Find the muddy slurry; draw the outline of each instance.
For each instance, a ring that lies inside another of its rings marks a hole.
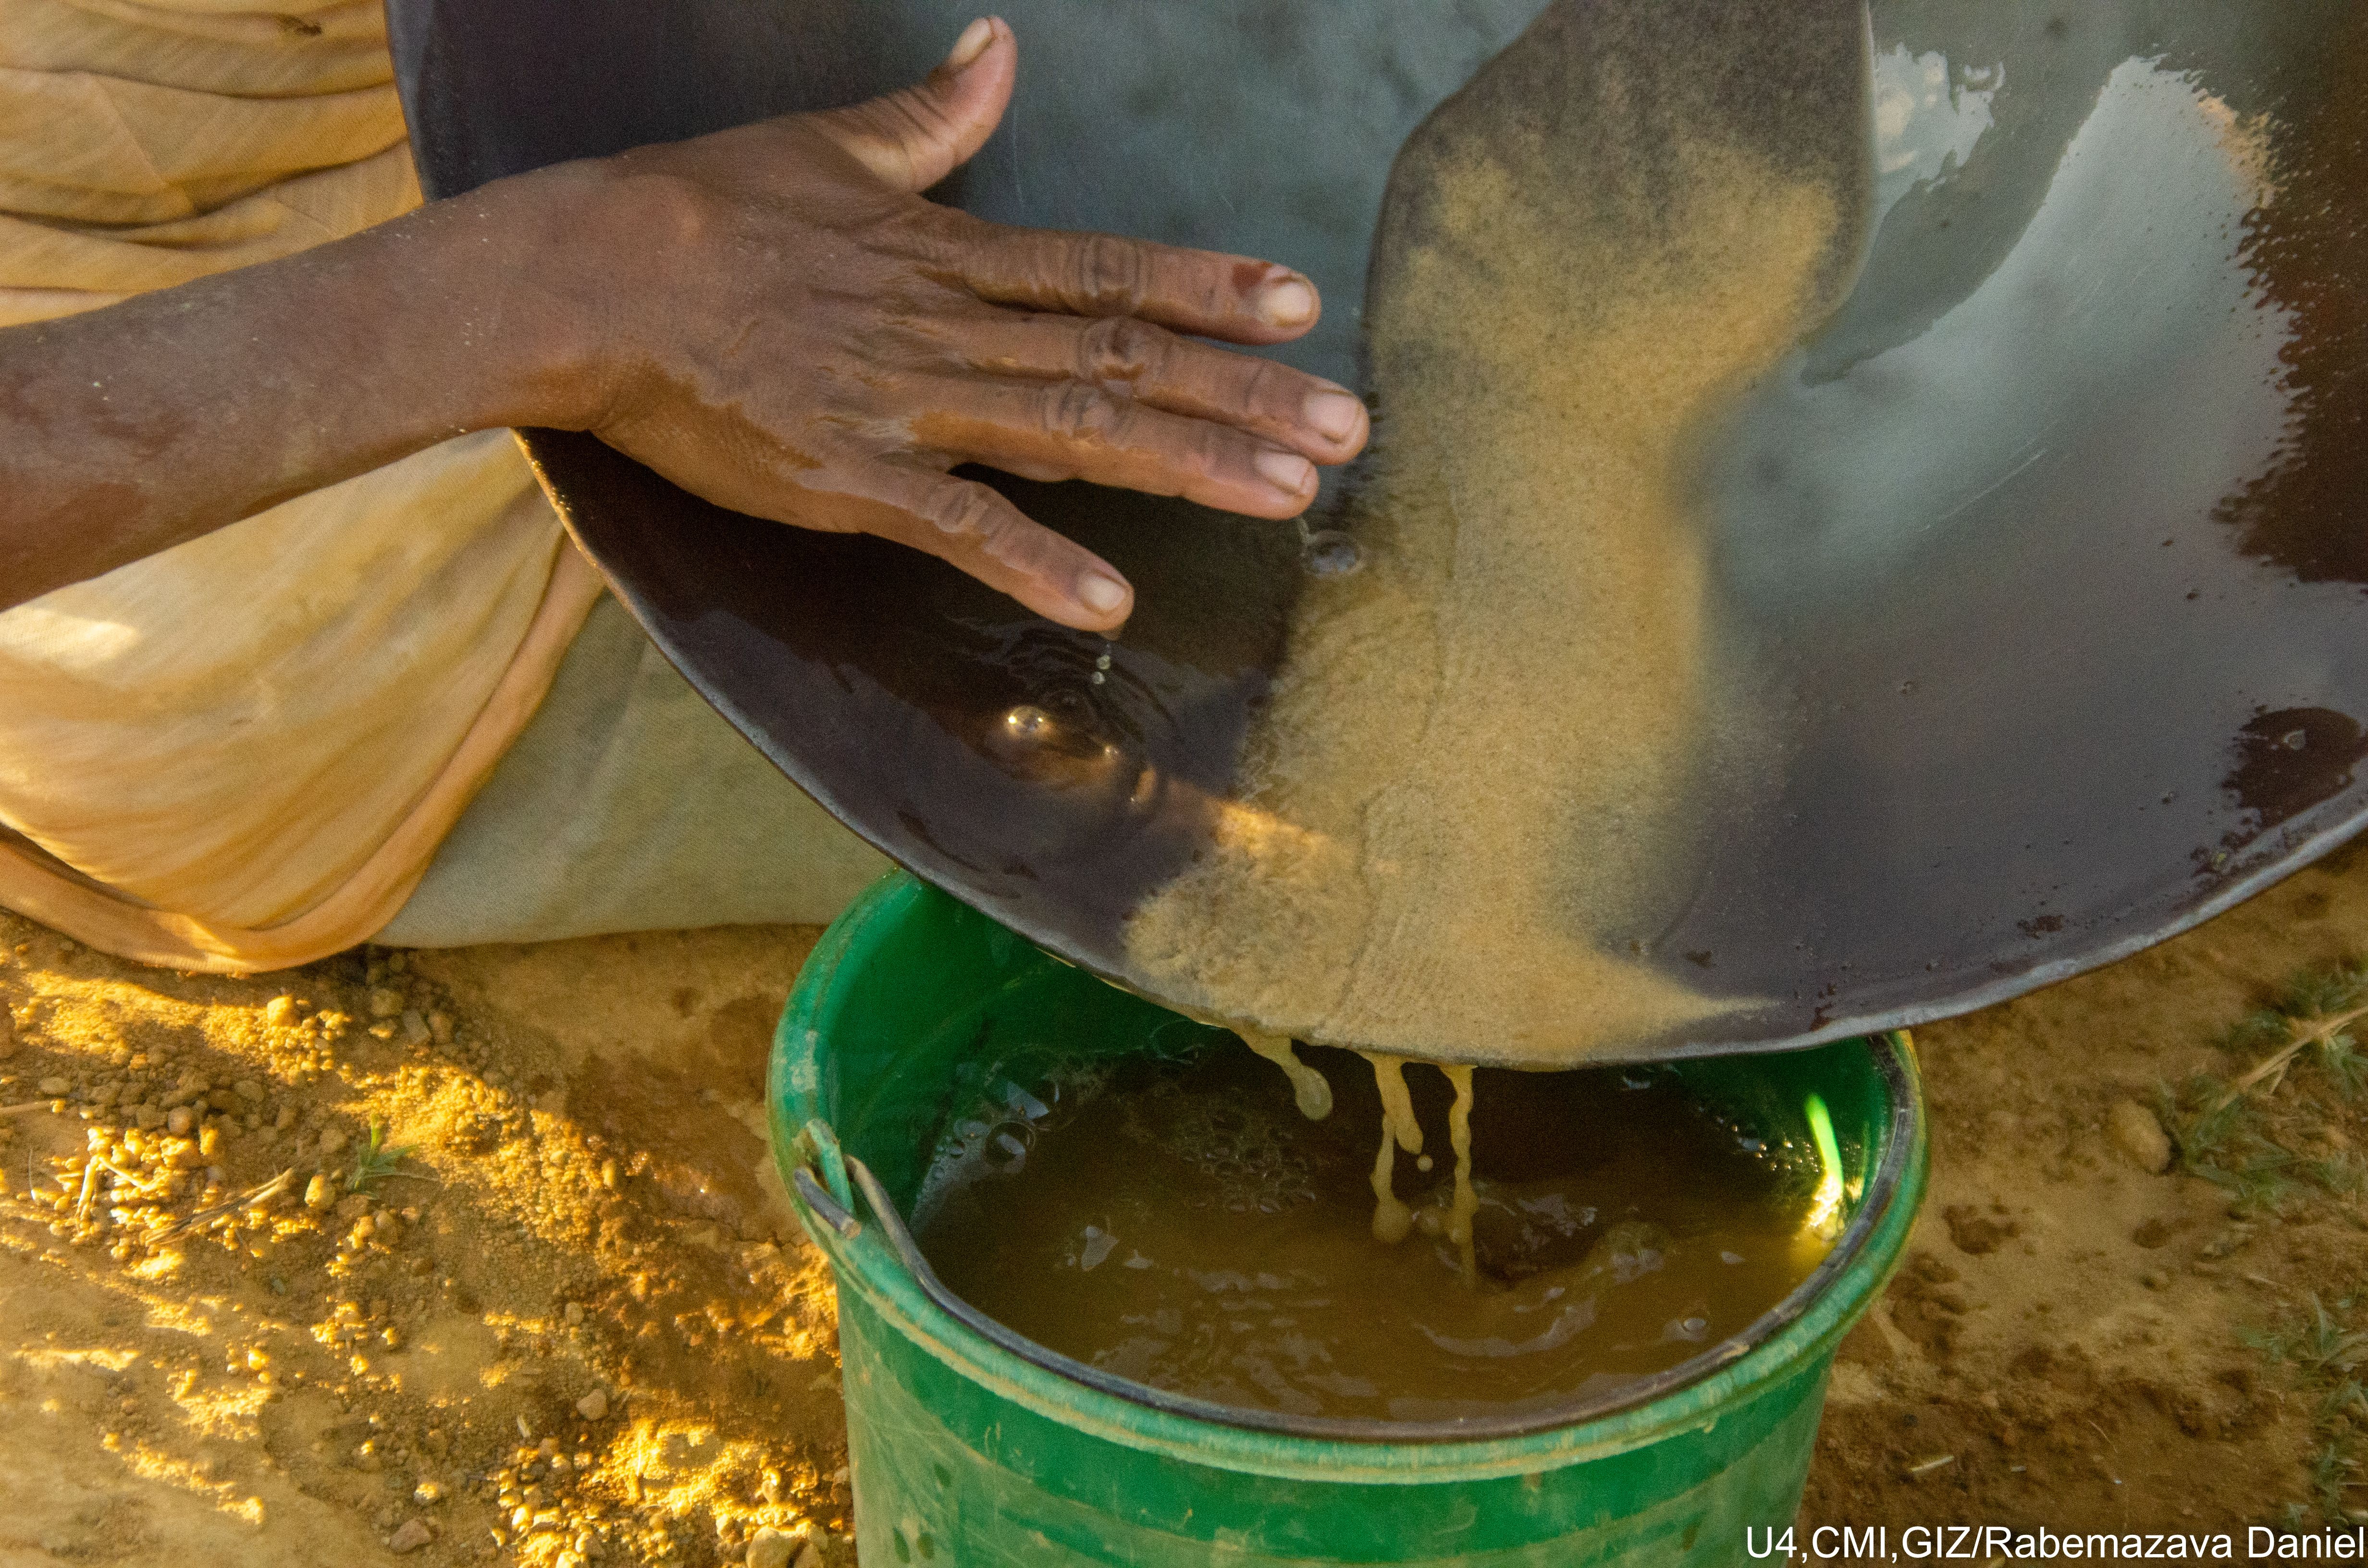
[[[1322,1121],[1302,1116],[1287,1081],[1243,1048],[1222,1040],[1186,1062],[1139,1060],[1078,1074],[1038,1101],[1024,1137],[996,1126],[1008,1108],[954,1128],[916,1210],[916,1237],[948,1288],[990,1316],[1049,1348],[1135,1381],[1239,1407],[1327,1418],[1422,1421],[1520,1415],[1602,1394],[1680,1364],[1743,1330],[1816,1267],[1827,1244],[1804,1227],[1816,1173],[1808,1151],[1770,1147],[1691,1098],[1665,1073],[1607,1069],[1556,1074],[1455,1069],[1460,1084],[1428,1064],[1394,1062],[1379,1074],[1347,1052],[1311,1048],[1305,1061],[1331,1083],[1335,1107]],[[1375,1169],[1376,1139],[1395,1156]]]
[[[1128,956],[1156,993],[1190,1009],[1310,1040],[1428,1059],[1568,1064],[1669,1035],[1726,1006],[1638,962],[1630,947],[1667,925],[1686,893],[1708,767],[1706,545],[1688,496],[1688,443],[1839,299],[1861,252],[1869,191],[1865,23],[1856,4],[1735,6],[1716,13],[1558,4],[1418,129],[1396,159],[1375,244],[1366,330],[1378,433],[1347,518],[1361,569],[1309,579],[1273,686],[1206,854],[1138,908],[1127,927]]]

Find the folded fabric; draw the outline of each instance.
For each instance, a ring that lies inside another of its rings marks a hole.
[[[113,951],[190,969],[243,970],[302,961],[369,937],[400,908],[450,829],[535,710],[600,587],[573,551],[508,433],[494,430],[444,444],[0,616],[0,901]],[[376,0],[252,13],[212,0],[0,0],[0,324],[48,318],[288,254],[395,217],[419,202]]]

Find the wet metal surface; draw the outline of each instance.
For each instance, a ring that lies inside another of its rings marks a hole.
[[[1625,957],[1734,1006],[1632,1048],[1638,1054],[1802,1042],[1963,1010],[2158,940],[2341,841],[2368,809],[2368,10],[2341,4],[1928,3],[1873,8],[1873,222],[1861,272],[1837,312],[1703,434],[1690,479],[1709,543],[1706,782],[1679,804],[1687,849],[1649,926],[1620,934]],[[1127,981],[1123,921],[1205,847],[1307,584],[1364,567],[1335,484],[1304,529],[1077,485],[997,484],[1126,570],[1142,608],[1115,643],[1039,622],[936,562],[874,540],[804,533],[708,508],[588,437],[534,433],[529,444],[575,536],[692,682],[796,780],[899,860],[1073,959]],[[1281,357],[1358,384],[1361,287],[1395,152],[1429,114],[1536,19],[1538,0],[1438,6],[1217,0],[1159,7],[1018,0],[1023,74],[1011,119],[943,198],[1005,222],[1122,231],[1285,260],[1325,290],[1323,326]],[[922,0],[759,9],[731,0],[646,6],[605,0],[393,0],[398,68],[427,188],[442,194],[535,165],[871,96],[926,71],[971,13]]]

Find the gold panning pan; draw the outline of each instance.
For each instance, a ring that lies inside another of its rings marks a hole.
[[[2367,686],[2368,15],[2346,4],[1649,4],[1018,0],[1023,75],[1004,129],[939,197],[1003,222],[1111,231],[1287,260],[1325,290],[1324,325],[1281,357],[1365,390],[1377,409],[1372,449],[1300,526],[1257,522],[1088,486],[997,485],[1129,573],[1141,608],[1117,642],[1053,628],[918,555],[719,512],[586,437],[529,431],[527,443],[572,531],[667,655],[767,756],[855,829],[928,880],[1106,978],[1190,1009],[1313,1040],[1470,1062],[1636,1058],[1804,1044],[1963,1011],[2128,952],[2202,919],[2339,844],[2361,824]],[[970,13],[917,0],[765,10],[713,0],[395,0],[398,67],[427,185],[438,195],[538,164],[865,97],[920,74]]]

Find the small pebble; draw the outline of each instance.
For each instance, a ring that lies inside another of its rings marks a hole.
[[[789,1568],[805,1543],[801,1537],[768,1528],[760,1528],[751,1538],[747,1545],[746,1560],[748,1568]]]
[[[393,1019],[404,1011],[404,997],[401,992],[381,987],[370,990],[369,997],[369,1011],[373,1019]]]
[[[2137,1167],[2151,1174],[2161,1174],[2169,1169],[2173,1155],[2169,1140],[2154,1112],[2135,1101],[2126,1098],[2115,1101],[2108,1111],[2106,1123],[2109,1139],[2117,1149]]]
[[[283,1028],[294,1027],[298,1020],[298,1005],[292,996],[282,994],[270,999],[263,1008],[263,1020],[268,1027]]]
[[[579,1415],[589,1420],[603,1419],[608,1412],[609,1401],[604,1391],[595,1389],[577,1402],[575,1407]]]
[[[422,1479],[414,1491],[414,1501],[424,1506],[432,1506],[441,1501],[446,1494],[444,1485],[432,1479]]]
[[[347,1134],[334,1128],[320,1133],[318,1143],[319,1153],[325,1157],[336,1155],[345,1148],[348,1141]]]
[[[314,1174],[304,1189],[303,1201],[308,1209],[317,1211],[324,1211],[333,1207],[337,1200],[334,1185],[325,1174]]]
[[[195,1123],[195,1114],[187,1107],[177,1107],[167,1112],[165,1120],[165,1129],[172,1136],[188,1136]]]
[[[432,1530],[421,1519],[414,1518],[406,1521],[395,1530],[389,1541],[390,1550],[397,1553],[407,1553],[430,1543],[434,1538]]]
[[[54,1098],[69,1094],[73,1087],[71,1080],[63,1077],[51,1076],[40,1079],[38,1084],[38,1090],[42,1096]]]

